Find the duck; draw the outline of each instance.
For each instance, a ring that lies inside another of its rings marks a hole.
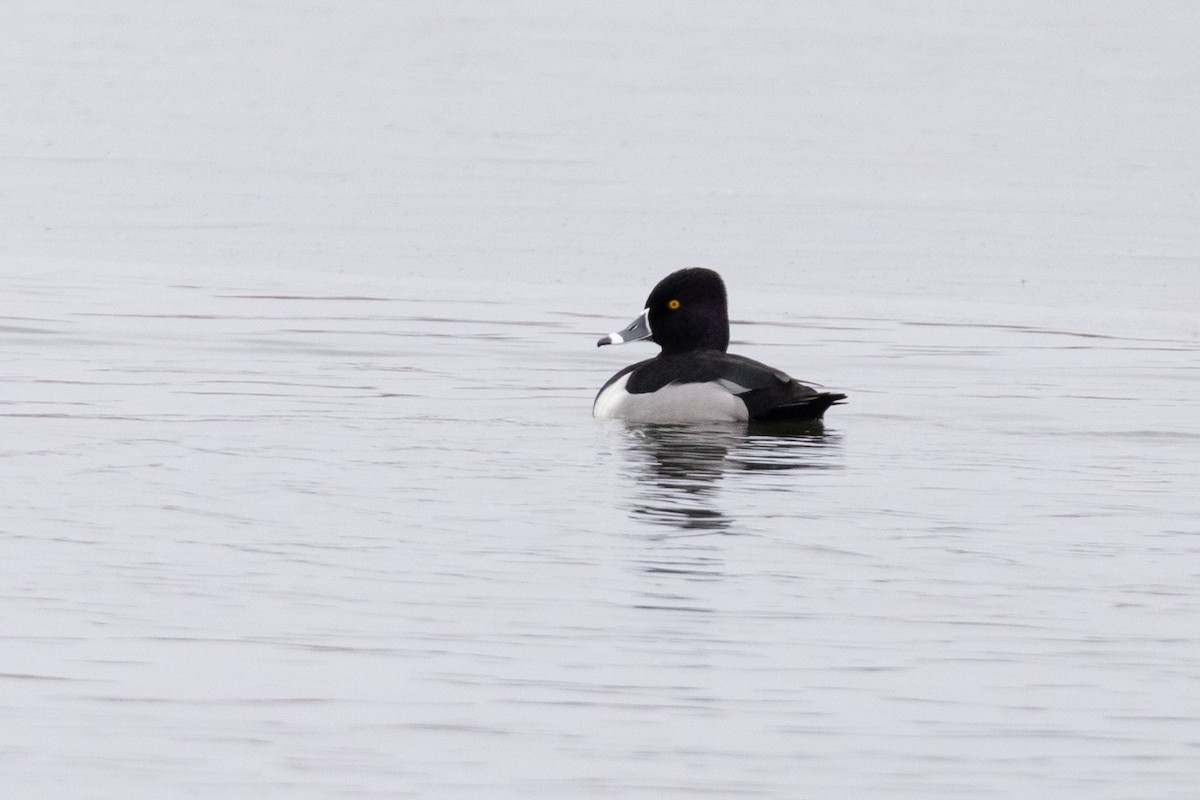
[[[625,329],[600,337],[597,347],[649,340],[660,346],[660,354],[621,369],[602,386],[593,402],[593,417],[640,423],[761,422],[820,422],[828,408],[847,399],[844,393],[823,391],[793,378],[781,370],[743,356],[727,353],[730,335],[726,286],[715,270],[695,267],[675,271],[661,280],[650,293],[643,311]]]

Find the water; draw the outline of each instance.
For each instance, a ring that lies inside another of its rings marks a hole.
[[[1195,128],[1200,77],[1191,7],[951,11],[931,5],[817,11],[793,6],[513,7],[288,4],[171,6],[129,2],[101,8],[19,3],[3,33],[4,110],[0,322],[0,776],[13,796],[412,797],[1192,797],[1200,777],[1200,422],[1195,413],[1200,342]],[[666,271],[696,262],[721,270],[730,286],[734,350],[850,394],[819,433],[629,427],[590,419],[593,393],[617,369],[652,352],[643,345],[595,349],[595,337],[627,321]]]

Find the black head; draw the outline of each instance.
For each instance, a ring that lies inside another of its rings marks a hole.
[[[729,328],[726,290],[721,277],[713,270],[702,268],[687,268],[672,273],[659,282],[646,301],[647,317],[653,340],[661,346],[664,354],[673,354],[699,349],[726,351],[729,341]]]

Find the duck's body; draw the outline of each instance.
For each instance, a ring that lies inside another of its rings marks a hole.
[[[593,410],[595,417],[623,419],[634,422],[680,422],[798,420],[819,420],[827,408],[846,395],[822,392],[793,379],[784,373],[751,359],[714,350],[702,350],[682,354],[658,356],[625,368],[609,379],[596,397]]]
[[[819,391],[765,364],[727,352],[729,332],[725,286],[716,272],[697,268],[672,273],[655,287],[642,314],[625,330],[600,339],[598,346],[650,339],[663,346],[662,354],[622,369],[603,386],[594,401],[593,412],[595,417],[622,419],[633,422],[684,422],[819,421],[828,407],[846,398],[844,394]]]

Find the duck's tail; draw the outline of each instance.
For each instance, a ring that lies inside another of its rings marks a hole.
[[[814,421],[821,420],[825,412],[830,406],[841,403],[847,399],[847,394],[827,392],[819,392],[773,407],[757,419],[761,421]]]

